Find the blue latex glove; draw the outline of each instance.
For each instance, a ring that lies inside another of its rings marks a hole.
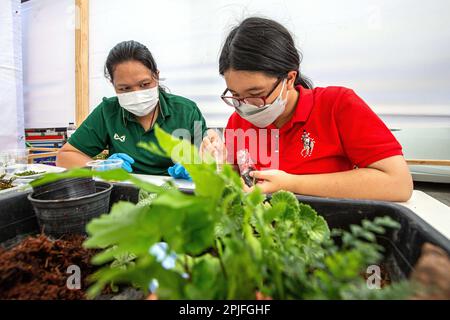
[[[131,157],[128,155],[124,153],[116,153],[112,155],[107,159],[118,159],[123,160],[122,168],[128,172],[131,173],[133,170],[131,165],[136,161]]]
[[[169,175],[176,179],[183,179],[191,181],[193,180],[187,171],[180,163],[177,163],[173,166],[168,168],[168,171]]]

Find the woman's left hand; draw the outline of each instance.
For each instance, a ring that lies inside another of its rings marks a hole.
[[[267,170],[263,171],[253,171],[249,173],[250,176],[263,181],[258,182],[257,185],[263,193],[272,193],[280,190],[284,190],[289,191],[289,183],[291,179],[291,175],[283,171],[279,170]],[[244,188],[245,191],[252,191],[254,188],[254,186],[250,188]]]

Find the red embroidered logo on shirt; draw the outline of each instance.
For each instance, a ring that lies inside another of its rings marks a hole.
[[[310,135],[306,130],[303,130],[303,133],[301,138],[303,143],[303,148],[301,151],[301,156],[305,158],[311,156],[312,153],[314,148],[315,142],[315,141]]]

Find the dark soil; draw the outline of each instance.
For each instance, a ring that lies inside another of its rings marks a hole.
[[[88,250],[81,246],[86,237],[74,235],[55,240],[51,240],[44,235],[34,237],[28,237],[16,246],[9,250],[0,248],[0,299],[18,299],[22,300],[37,299],[45,300],[52,299],[85,299],[85,291],[89,285],[87,279],[89,275],[96,271],[97,267],[90,264],[91,258],[96,254],[96,250]],[[66,282],[71,273],[65,273],[70,265],[77,265],[81,271],[81,290],[72,290],[67,287]]]
[[[445,251],[440,248],[429,243],[425,243],[422,248],[422,254],[416,265],[411,277],[412,280],[422,285],[424,287],[412,299],[442,300],[450,300],[450,258]]]
[[[37,300],[65,300],[86,299],[85,291],[89,287],[88,276],[99,268],[90,264],[91,259],[99,251],[86,249],[81,246],[86,236],[76,235],[67,236],[53,241],[43,234],[35,237],[29,236],[14,247],[8,250],[0,247],[0,299]],[[425,244],[422,249],[422,254],[411,276],[411,280],[423,285],[426,289],[414,295],[411,299],[450,299],[450,258],[443,250],[430,244]],[[112,293],[109,286],[102,293],[102,297],[96,297],[102,299],[143,299],[143,292],[130,288],[126,288],[118,295]],[[67,287],[67,280],[72,274],[66,272],[70,265],[77,265],[81,271],[81,290],[72,290]],[[386,266],[381,265],[381,287],[388,286],[392,281]],[[363,278],[367,278],[367,274],[362,274]],[[266,297],[256,297],[259,299]]]

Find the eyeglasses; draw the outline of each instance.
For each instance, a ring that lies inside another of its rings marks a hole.
[[[228,105],[235,108],[241,106],[243,103],[252,105],[258,107],[262,107],[266,105],[266,101],[269,96],[273,93],[278,86],[282,80],[284,78],[278,78],[278,79],[271,91],[265,96],[263,97],[250,97],[238,98],[231,96],[226,96],[226,95],[229,90],[228,88],[225,90],[221,96],[221,99]]]

